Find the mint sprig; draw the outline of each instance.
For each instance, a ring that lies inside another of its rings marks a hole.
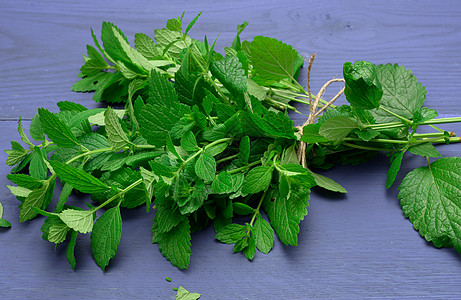
[[[155,211],[152,228],[152,239],[167,260],[180,269],[187,269],[192,258],[191,233],[213,224],[218,241],[234,245],[234,252],[241,252],[251,261],[258,251],[267,254],[272,249],[275,235],[286,245],[297,245],[300,222],[306,217],[310,191],[314,186],[346,194],[346,189],[334,180],[315,173],[316,168],[327,169],[338,163],[357,164],[370,159],[380,150],[388,153],[391,161],[385,186],[392,186],[407,154],[428,157],[428,165],[410,172],[400,186],[399,196],[405,214],[425,238],[437,246],[454,247],[460,253],[460,215],[456,210],[460,205],[459,157],[430,161],[441,156],[432,144],[460,142],[458,137],[434,126],[441,123],[460,122],[461,117],[438,118],[435,110],[423,107],[426,91],[409,70],[397,65],[377,65],[363,61],[344,64],[344,79],[330,80],[316,96],[298,83],[297,78],[303,59],[294,48],[273,38],[258,36],[252,41],[240,41],[240,35],[248,23],[237,26],[237,33],[230,47],[224,48],[225,56],[215,51],[206,38],[200,41],[187,36],[199,17],[183,27],[183,16],[167,20],[166,28],[156,30],[154,39],[144,34],[136,34],[134,49],[119,28],[108,22],[103,23],[101,35],[102,46],[92,31],[95,47],[90,45],[79,75],[81,79],[71,89],[78,92],[94,91],[93,100],[109,103],[125,103],[125,109],[101,108],[89,110],[73,102],[60,102],[58,114],[41,107],[31,122],[30,141],[19,122],[18,130],[23,145],[12,140],[6,163],[14,167],[8,177],[14,185],[8,187],[20,202],[20,221],[28,221],[40,214],[45,217],[42,237],[54,244],[68,242],[67,258],[73,270],[78,265],[73,254],[78,234],[90,234],[93,255],[98,266],[104,271],[115,256],[122,239],[122,210],[142,206]],[[296,101],[310,106],[306,124],[296,129],[286,112],[292,110],[299,113],[289,101]],[[73,190],[90,194],[94,205],[88,204],[85,209],[67,205],[67,199]],[[330,101],[322,99],[323,92],[332,82],[345,82],[345,88]],[[350,105],[337,106],[333,104],[343,91]],[[428,124],[436,131],[419,134],[418,129]],[[61,194],[55,207],[51,200],[55,192]],[[61,192],[54,188],[58,179],[63,183]]]

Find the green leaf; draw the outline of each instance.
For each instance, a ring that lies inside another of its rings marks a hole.
[[[164,49],[169,46],[168,53],[178,60],[181,49],[185,48],[192,43],[192,42],[189,36],[185,36],[186,42],[181,39],[181,33],[167,29],[155,29],[154,32],[155,36],[155,40],[160,47]]]
[[[47,193],[49,186],[48,184],[44,184],[43,186],[39,188],[32,191],[25,199],[20,206],[20,222],[23,222],[32,219],[37,216],[37,212],[32,207],[42,208],[45,201],[45,197]]]
[[[215,177],[216,169],[216,162],[213,156],[205,152],[203,152],[199,157],[196,162],[195,165],[195,172],[198,177],[205,181],[213,181]]]
[[[322,124],[318,132],[327,139],[335,141],[339,141],[346,137],[353,129],[358,128],[358,124],[350,118],[342,116],[336,116],[330,119],[329,119]]]
[[[416,111],[418,111],[423,104],[426,98],[426,91],[422,84],[418,82],[415,76],[413,76],[411,71],[402,66],[388,64],[384,65],[378,65],[376,69],[378,78],[382,85],[383,90],[383,94],[380,105],[399,115],[408,119],[412,118]],[[379,109],[373,112],[377,123],[396,122],[400,122],[399,119],[382,110]]]
[[[30,128],[30,135],[33,139],[37,141],[41,141],[45,139],[45,136],[43,130],[41,126],[40,118],[38,114],[32,118]]]
[[[19,143],[15,141],[11,141],[12,149],[13,150],[5,150],[5,152],[8,156],[6,161],[6,165],[13,166],[19,163],[22,164],[22,162],[28,159],[30,162],[31,156],[32,155],[28,155],[29,152],[22,147]]]
[[[101,111],[88,117],[88,121],[92,124],[94,124],[100,126],[105,126],[105,111],[108,109],[101,109]],[[112,109],[112,110],[118,118],[122,119],[124,116],[126,112],[124,109]],[[97,111],[100,109],[95,109],[91,111]]]
[[[309,124],[303,127],[301,140],[306,143],[322,143],[327,142],[330,140],[319,133],[322,124],[318,123],[313,123],[315,124]]]
[[[233,244],[244,237],[245,237],[247,229],[247,226],[242,225],[238,224],[230,224],[219,230],[220,231],[216,234],[215,238],[219,240],[220,242],[228,244]]]
[[[178,289],[176,297],[176,300],[196,300],[200,298],[201,294],[197,293],[192,293],[188,291],[184,288],[180,286]]]
[[[71,87],[71,91],[76,92],[90,92],[94,91],[105,84],[106,83],[113,77],[113,73],[103,72],[95,74],[94,74],[83,78],[77,82]],[[73,110],[75,109],[70,109]]]
[[[61,180],[71,185],[76,189],[84,193],[96,193],[103,192],[111,188],[92,175],[81,170],[67,165],[56,161],[49,161],[54,170]]]
[[[93,212],[91,211],[80,210],[70,209],[66,209],[59,214],[59,218],[69,227],[81,233],[85,234],[92,231],[93,225]]]
[[[87,110],[87,108],[80,104],[68,101],[61,101],[57,103],[58,108],[59,106],[60,111],[74,111],[81,112]]]
[[[42,182],[36,178],[30,176],[25,174],[9,174],[8,173],[7,178],[15,184],[21,187],[23,187],[30,190],[37,189],[42,186]]]
[[[114,257],[117,251],[117,247],[120,242],[122,231],[122,222],[119,205],[109,209],[95,221],[91,235],[91,244],[93,255],[98,266],[104,271],[106,266],[109,264],[109,260]]]
[[[408,151],[414,154],[427,157],[432,157],[434,158],[443,157],[431,143],[420,143],[422,144],[417,144],[408,148]]]
[[[202,12],[199,12],[197,16],[195,17],[194,18],[188,25],[186,28],[185,33],[186,35],[192,27],[196,22],[197,20],[200,16]]]
[[[174,265],[180,269],[188,269],[191,253],[192,255],[190,239],[191,241],[190,232],[190,228],[189,221],[186,219],[181,222],[171,230],[167,232],[163,233],[159,233],[157,238],[159,248],[164,257]]]
[[[46,135],[55,143],[60,147],[72,147],[80,144],[68,126],[55,115],[47,110],[40,107],[38,110],[42,127]]]
[[[298,57],[297,51],[292,47],[282,42],[272,38],[260,36],[256,36],[251,44],[251,59],[253,66],[260,78],[271,81],[277,81],[286,78],[293,78],[295,71],[295,64]]]
[[[113,111],[110,107],[104,112],[105,120],[105,127],[109,143],[112,149],[116,152],[122,150],[130,144],[130,142],[126,134],[123,130],[118,117]]]
[[[135,36],[135,40],[134,40],[137,51],[149,60],[153,60],[161,58],[162,54],[160,50],[158,48],[153,40],[148,36],[144,34],[140,33],[136,33]]]
[[[161,205],[158,205],[157,207],[155,220],[157,224],[157,229],[159,233],[164,233],[170,231],[175,227],[182,221],[185,219],[180,213],[179,211],[170,207],[165,206]]]
[[[259,166],[250,170],[250,172],[246,176],[242,188],[242,192],[245,194],[254,194],[262,191],[266,189],[269,185],[271,181],[272,177],[273,170],[273,166]]]
[[[140,110],[138,121],[140,125],[140,129],[142,136],[146,139],[149,144],[159,147],[166,145],[166,138],[172,128],[185,114],[190,113],[190,109],[187,105],[177,104],[170,107],[161,106],[148,104]]]
[[[172,84],[168,80],[168,79],[163,76],[158,72],[152,69],[151,75],[148,81],[148,92],[149,96],[147,100],[147,104],[152,104],[156,106],[170,107],[178,103],[178,96]]]
[[[76,262],[75,256],[74,254],[76,243],[78,232],[73,230],[72,229],[71,236],[71,237],[66,250],[66,257],[68,261],[71,266],[72,270],[75,270]]]
[[[400,169],[403,156],[405,152],[406,151],[402,151],[392,155],[391,158],[391,165],[387,173],[386,184],[386,188],[390,188],[395,180],[397,176],[397,174]]]
[[[380,133],[379,131],[368,128],[367,130],[361,131],[356,130],[355,132],[360,139],[367,142],[378,136]]]
[[[58,223],[50,226],[48,234],[48,241],[49,241],[56,244],[64,242],[66,238],[67,234],[70,229],[66,224],[62,223]]]
[[[222,193],[226,193],[230,192],[233,188],[233,184],[232,177],[227,171],[221,171],[215,178],[213,181],[211,186],[214,191],[219,194]]]
[[[7,187],[10,191],[11,193],[17,197],[24,197],[24,198],[28,197],[32,190],[23,187],[11,186],[7,185]],[[0,217],[1,219],[1,215]]]
[[[47,176],[47,175],[48,170],[43,158],[41,157],[45,155],[44,153],[43,148],[35,148],[33,153],[32,154],[32,158],[30,162],[29,169],[30,175],[40,180],[44,180]]]
[[[337,182],[330,178],[313,172],[311,172],[311,174],[314,178],[317,185],[325,189],[336,192],[343,193],[347,193],[347,190]]]
[[[10,222],[4,219],[0,218],[0,227],[7,228],[8,228],[12,226]]]
[[[253,237],[249,236],[250,237],[246,237],[246,241],[247,245],[242,251],[245,256],[247,259],[252,260],[254,257],[256,253],[256,246],[255,241]],[[235,246],[234,248],[234,253],[235,251]],[[236,245],[237,247],[237,244]]]
[[[28,145],[33,146],[34,146],[28,138],[24,131],[22,124],[22,120],[21,117],[18,123],[18,131],[22,141]]]
[[[368,109],[378,108],[380,104],[380,101],[383,95],[383,88],[379,79],[378,78],[376,68],[372,63],[364,61],[358,61],[353,64],[350,62],[346,62],[343,67],[343,74],[345,81],[345,89],[344,91],[347,101],[357,108]]]
[[[241,140],[240,142],[239,149],[238,157],[241,162],[244,163],[248,163],[249,158],[250,154],[250,140],[248,136],[244,136]]]
[[[292,188],[289,198],[277,197],[273,201],[267,198],[264,202],[264,208],[270,220],[270,224],[275,231],[282,242],[287,245],[297,246],[297,235],[299,232],[299,223],[307,214],[307,208],[309,205],[309,190],[301,188]]]
[[[256,220],[254,224],[254,228],[252,232],[256,245],[256,246],[260,252],[267,254],[269,253],[273,246],[274,240],[274,232],[272,228],[269,223],[258,214]]]
[[[229,56],[222,60],[213,62],[210,67],[212,73],[224,86],[232,95],[240,95],[247,91],[247,77],[244,70],[242,65],[237,57],[233,56]]]
[[[198,150],[200,150],[199,149],[195,136],[192,131],[188,131],[181,137],[180,142],[180,144],[183,149],[189,152],[194,152]]]
[[[425,107],[421,107],[420,109],[415,111],[413,114],[412,118],[414,123],[418,124],[426,121],[431,120],[438,116],[438,114],[436,110]]]
[[[255,209],[251,207],[246,204],[239,202],[233,202],[232,204],[233,208],[233,212],[239,215],[244,215],[253,214],[255,211]]]
[[[413,224],[415,229],[428,241],[432,241],[436,247],[454,247],[461,255],[461,158],[457,157],[442,158],[435,161],[427,167],[420,167],[408,173],[399,187],[400,192],[398,194],[404,214]]]

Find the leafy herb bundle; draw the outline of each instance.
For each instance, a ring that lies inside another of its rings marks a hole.
[[[156,210],[152,228],[153,240],[172,265],[187,270],[191,254],[191,233],[212,224],[221,243],[234,244],[234,252],[241,252],[252,260],[257,250],[266,254],[273,248],[274,232],[285,245],[296,245],[300,222],[307,214],[310,189],[315,186],[342,193],[347,191],[333,180],[315,173],[310,169],[331,167],[337,163],[359,163],[369,160],[379,151],[389,152],[391,163],[385,186],[390,187],[395,180],[404,155],[410,153],[427,157],[428,165],[410,172],[401,183],[399,196],[404,213],[425,238],[436,246],[455,247],[461,254],[461,157],[441,158],[431,163],[429,159],[441,156],[432,144],[457,142],[461,139],[434,126],[441,123],[460,122],[461,118],[438,118],[435,110],[423,107],[426,91],[409,70],[397,65],[375,65],[364,61],[344,64],[344,79],[331,80],[315,97],[297,82],[297,77],[304,60],[294,48],[273,38],[257,36],[251,42],[241,41],[239,36],[248,23],[239,25],[231,47],[225,48],[225,57],[214,50],[215,42],[193,40],[187,34],[199,17],[194,18],[183,31],[182,17],[168,20],[166,28],[155,30],[155,41],[143,34],[135,34],[135,48],[131,47],[123,33],[114,24],[103,22],[101,35],[102,47],[92,31],[96,48],[90,46],[78,81],[71,89],[77,92],[95,91],[93,100],[125,105],[124,109],[88,109],[78,103],[58,102],[59,112],[55,114],[41,107],[31,121],[29,136],[41,144],[31,143],[19,121],[18,131],[27,148],[12,140],[6,163],[14,167],[7,178],[16,185],[8,187],[20,202],[20,222],[28,221],[40,214],[46,216],[42,229],[44,239],[56,244],[68,241],[67,257],[73,269],[76,263],[73,253],[78,234],[90,233],[91,245],[96,263],[104,270],[116,253],[122,230],[121,207],[129,209],[145,205],[148,213],[152,207]],[[350,105],[336,106],[332,103],[340,94],[330,101],[321,99],[325,87],[336,81],[345,81],[344,93]],[[298,112],[289,101],[297,101],[310,105],[310,114],[304,126],[296,128],[288,116],[287,110]],[[67,205],[67,199],[73,190],[90,194],[95,206],[87,203],[88,209]],[[434,133],[417,133],[418,126],[433,126]],[[60,193],[55,209],[50,207],[55,193]],[[63,184],[60,192],[55,189],[58,177]],[[270,221],[262,217],[262,210]]]

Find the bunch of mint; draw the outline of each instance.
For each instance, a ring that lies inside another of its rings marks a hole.
[[[14,166],[7,178],[16,185],[8,187],[20,202],[20,222],[28,221],[39,215],[46,216],[42,229],[44,239],[56,244],[68,241],[67,258],[73,269],[76,264],[74,252],[78,234],[90,233],[91,245],[96,263],[104,270],[116,253],[122,231],[121,207],[128,209],[143,206],[155,210],[152,229],[152,240],[171,263],[181,269],[188,269],[191,255],[191,233],[213,224],[218,241],[234,245],[234,252],[242,252],[249,259],[253,259],[257,250],[267,254],[273,247],[275,233],[283,244],[296,246],[300,222],[307,214],[310,189],[315,186],[342,193],[347,191],[333,180],[313,172],[315,168],[327,169],[338,163],[357,164],[369,160],[379,151],[388,152],[391,162],[386,184],[389,188],[395,180],[404,155],[410,153],[427,157],[428,165],[410,172],[401,183],[399,196],[405,214],[425,238],[437,246],[454,247],[461,254],[461,157],[430,159],[441,156],[432,144],[461,141],[458,137],[435,126],[440,123],[459,122],[461,118],[438,118],[435,110],[423,107],[426,91],[409,70],[397,65],[375,65],[364,61],[344,64],[345,96],[350,105],[337,106],[321,98],[322,92],[314,96],[297,82],[297,78],[304,60],[293,47],[273,38],[258,36],[251,41],[240,41],[240,35],[248,23],[237,26],[237,34],[230,47],[224,48],[225,56],[213,50],[216,40],[211,44],[190,38],[187,34],[199,17],[194,18],[183,31],[182,17],[168,20],[166,28],[155,30],[155,41],[143,34],[135,34],[135,48],[131,47],[121,30],[111,23],[103,23],[101,35],[102,47],[92,31],[96,48],[90,46],[80,73],[81,80],[72,86],[74,92],[94,92],[93,99],[116,105],[125,104],[123,109],[108,108],[88,109],[78,103],[58,102],[59,112],[55,114],[41,107],[32,120],[29,135],[36,143],[31,142],[19,122],[18,132],[28,149],[13,140],[6,164]],[[298,112],[289,101],[297,101],[311,106],[310,121],[297,129],[288,116],[287,110]],[[67,198],[74,191],[91,194],[93,202],[84,208],[67,205]],[[417,133],[418,126],[433,126],[434,133]],[[59,200],[52,206],[54,193],[59,193]],[[61,191],[55,190],[58,178],[62,184]],[[104,211],[98,218],[97,210]]]

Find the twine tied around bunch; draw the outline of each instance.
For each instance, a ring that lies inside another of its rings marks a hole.
[[[299,130],[301,137],[303,133],[303,129],[306,125],[314,123],[315,118],[320,115],[323,111],[335,102],[343,93],[345,89],[344,87],[329,101],[319,109],[317,110],[320,100],[327,87],[331,84],[335,82],[345,82],[345,80],[341,78],[336,78],[332,79],[325,83],[315,97],[315,101],[314,101],[311,93],[310,80],[310,76],[311,68],[316,54],[312,54],[309,60],[307,71],[307,86],[309,98],[309,104],[310,110],[309,117],[303,125],[295,127]],[[306,153],[306,143],[301,140],[297,152],[297,157],[300,164],[305,168],[307,168]]]

